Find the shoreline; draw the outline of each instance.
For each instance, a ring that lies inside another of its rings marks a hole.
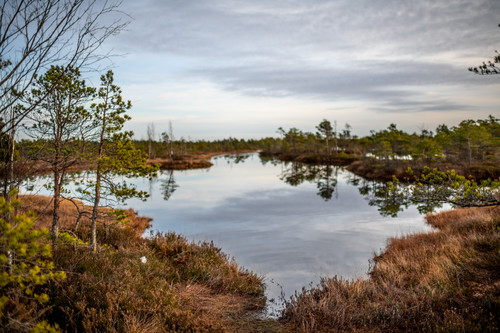
[[[104,223],[98,223],[98,251],[93,253],[89,245],[89,214],[84,215],[78,229],[74,228],[78,205],[81,211],[89,212],[93,208],[75,200],[76,205],[63,199],[60,210],[60,241],[52,250],[52,259],[57,269],[68,272],[67,279],[40,289],[49,296],[48,308],[42,309],[41,316],[52,323],[56,323],[66,331],[141,331],[156,332],[165,330],[230,332],[237,331],[254,331],[263,328],[267,331],[280,331],[273,329],[281,325],[277,321],[258,316],[265,309],[264,282],[262,277],[241,267],[220,249],[211,243],[196,243],[175,232],[159,233],[144,238],[151,218],[140,216],[132,209],[126,210],[129,222],[117,225],[115,217],[105,217]],[[28,210],[36,214],[35,229],[50,228],[52,217],[52,197],[38,195],[19,195],[22,204],[17,213],[26,214]],[[81,240],[75,241],[62,234],[66,233]],[[100,212],[107,215],[109,208],[101,208]],[[109,316],[122,319],[111,323]]]
[[[491,331],[496,328],[485,312],[495,313],[495,304],[500,304],[500,231],[500,207],[457,209],[426,215],[426,220],[434,230],[390,238],[384,251],[373,257],[374,265],[366,279],[346,280],[341,277],[329,277],[311,289],[305,289],[285,304],[285,310],[278,319],[255,316],[263,310],[262,289],[259,293],[259,278],[250,272],[241,271],[237,264],[219,260],[227,256],[214,245],[189,243],[183,236],[170,233],[149,239],[141,237],[152,219],[137,216],[131,208],[128,213],[133,222],[123,228],[113,224],[101,225],[99,231],[99,243],[117,251],[108,253],[105,247],[98,251],[100,260],[110,255],[138,258],[147,253],[148,262],[167,261],[182,275],[201,264],[208,280],[194,280],[189,274],[177,282],[175,288],[170,290],[181,301],[168,311],[198,313],[198,317],[172,317],[174,327],[183,327],[191,329],[252,332],[256,331],[277,332],[346,330],[350,331],[379,330],[399,331],[410,330],[452,330]],[[27,206],[38,207],[38,227],[50,224],[51,213],[50,196],[20,196]],[[71,227],[76,210],[71,203],[64,201],[62,205],[61,224]],[[66,260],[68,249],[56,248],[53,254],[59,266]],[[74,278],[48,295],[57,300],[56,292],[62,292],[80,280]],[[233,283],[247,285],[244,281],[253,281],[249,289],[225,289]],[[220,276],[219,270],[228,272],[226,267],[235,274]],[[81,257],[84,252],[74,247],[75,255]],[[91,255],[80,260],[97,260]],[[210,319],[217,313],[219,319]],[[147,269],[139,274],[149,274]],[[112,268],[118,272],[124,268]],[[191,267],[193,260],[198,263]],[[455,279],[458,273],[460,281]]]
[[[426,215],[426,222],[434,228],[430,231],[389,238],[387,247],[373,258],[374,265],[366,279],[347,280],[337,276],[325,278],[319,285],[309,290],[304,290],[289,301],[280,320],[290,331],[302,330],[308,332],[353,331],[447,331],[488,332],[498,331],[500,307],[500,207],[455,209]]]
[[[271,153],[260,150],[236,150],[234,151],[224,151],[205,153],[177,155],[171,159],[160,157],[147,159],[147,165],[159,164],[160,170],[183,170],[209,168],[214,164],[209,161],[214,156],[233,154],[259,153],[259,157],[276,159],[285,162],[294,162],[312,165],[333,165],[342,166],[356,175],[368,180],[385,181],[391,181],[393,175],[404,181],[408,167],[412,168],[417,177],[425,166],[443,171],[454,169],[459,175],[467,177],[471,176],[477,180],[495,179],[500,178],[500,165],[493,162],[474,163],[469,168],[462,163],[442,162],[434,162],[391,160],[381,160],[370,158],[364,158],[359,156],[341,155],[307,154],[289,154]],[[15,173],[33,176],[47,175],[51,173],[50,165],[43,163],[35,163],[28,161],[19,161]],[[89,170],[92,166],[87,162],[82,162],[70,167],[66,172],[77,172]]]
[[[254,153],[259,152],[259,150],[239,150],[237,151],[226,151],[206,153],[197,154],[193,154],[175,155],[172,159],[168,158],[152,158],[147,160],[147,164],[149,165],[160,164],[160,170],[183,170],[205,168],[209,168],[214,164],[209,161],[212,157],[223,155],[239,154],[243,154]]]
[[[446,161],[440,162],[426,162],[419,160],[410,161],[400,160],[387,160],[361,157],[357,155],[339,154],[328,155],[322,154],[314,154],[276,153],[262,152],[260,156],[276,159],[285,162],[294,162],[315,165],[327,164],[347,167],[346,169],[367,180],[386,181],[391,181],[393,175],[397,176],[402,182],[407,175],[406,171],[410,166],[417,177],[425,167],[436,168],[441,171],[454,169],[459,175],[467,177],[471,176],[477,180],[495,179],[500,177],[500,165],[494,162],[473,163],[469,168],[461,162],[455,163]]]

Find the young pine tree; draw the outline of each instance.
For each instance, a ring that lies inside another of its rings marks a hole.
[[[91,192],[93,199],[93,208],[91,220],[91,245],[94,251],[97,249],[97,223],[100,203],[103,198],[109,199],[113,198],[122,202],[127,199],[133,197],[146,198],[148,193],[136,189],[133,185],[129,184],[124,180],[120,182],[116,181],[118,177],[133,177],[144,176],[151,177],[156,174],[158,168],[146,165],[146,157],[144,153],[134,147],[131,141],[132,132],[122,132],[125,121],[132,119],[125,112],[131,108],[131,102],[123,100],[120,88],[114,84],[113,72],[109,71],[101,77],[101,86],[98,91],[99,103],[94,103],[91,107],[97,138],[97,151],[95,155],[95,178],[89,184],[94,188]]]
[[[86,140],[90,132],[90,115],[84,106],[95,93],[95,89],[86,86],[85,81],[81,79],[79,70],[71,67],[52,66],[45,74],[36,80],[30,95],[27,99],[27,105],[33,104],[34,111],[30,115],[31,126],[28,133],[32,138],[36,139],[33,149],[33,159],[49,163],[53,176],[53,208],[52,241],[54,245],[59,235],[59,209],[63,188],[69,168],[78,163],[84,155]]]

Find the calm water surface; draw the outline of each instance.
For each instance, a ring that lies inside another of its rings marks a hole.
[[[321,277],[337,275],[347,278],[366,277],[373,255],[383,250],[388,238],[430,229],[416,209],[411,207],[394,218],[381,216],[376,207],[368,205],[368,196],[360,194],[361,180],[349,172],[337,168],[317,167],[316,174],[307,181],[291,164],[262,162],[257,154],[250,154],[242,161],[237,161],[234,156],[213,158],[214,166],[209,169],[166,172],[152,182],[144,179],[137,182],[138,188],[151,192],[148,201],[130,200],[127,205],[137,210],[141,215],[153,217],[152,229],[164,232],[173,231],[184,235],[192,241],[213,241],[242,266],[266,278],[268,297],[278,299],[283,290],[286,300],[297,290],[317,284]]]
[[[349,172],[333,166],[316,166],[311,168],[297,163],[263,162],[256,153],[245,155],[220,156],[212,159],[214,166],[208,169],[180,171],[165,171],[155,180],[137,179],[132,181],[138,188],[149,192],[151,197],[145,202],[134,199],[127,202],[128,206],[138,211],[140,215],[152,217],[152,231],[176,232],[195,242],[212,241],[245,268],[265,277],[268,298],[274,298],[276,302],[270,304],[270,311],[278,310],[282,292],[287,300],[297,290],[316,285],[322,277],[338,275],[347,278],[366,277],[373,255],[383,250],[389,238],[431,229],[425,223],[423,218],[413,206],[399,213],[397,218],[383,217],[378,211],[378,207],[369,204],[377,183],[365,181]],[[40,185],[46,183],[48,179],[39,178],[36,183]]]

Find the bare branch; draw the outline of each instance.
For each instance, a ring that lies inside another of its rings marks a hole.
[[[51,65],[59,65],[65,67],[79,68],[83,70],[93,67],[104,59],[109,58],[109,53],[99,54],[100,49],[105,40],[123,30],[128,23],[124,20],[125,16],[118,8],[122,2],[116,1],[78,0],[10,0],[3,3],[0,8],[0,118],[7,119],[9,110],[16,104],[22,101],[22,97],[27,93],[38,74],[49,69]],[[22,112],[16,115],[16,121],[13,125],[18,127],[41,101],[32,101]],[[5,132],[10,131],[11,123],[5,120],[0,131]],[[48,96],[39,96],[42,100]]]

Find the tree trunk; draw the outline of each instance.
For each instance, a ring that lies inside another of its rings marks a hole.
[[[105,133],[107,125],[107,108],[105,108],[102,118],[102,124],[99,143],[98,152],[97,156],[98,156],[96,173],[95,194],[94,199],[94,203],[91,220],[91,246],[94,253],[97,249],[97,220],[98,210],[101,194],[101,183],[102,171],[100,163],[100,159],[102,158],[104,150],[104,143]],[[108,101],[106,97],[106,106]]]
[[[467,138],[467,168],[470,169],[472,156],[471,157],[472,153],[471,155],[471,149],[470,138]]]
[[[5,195],[6,201],[10,203],[12,199],[11,194],[14,188],[14,166],[15,144],[15,126],[13,126],[14,122],[14,110],[12,110],[11,120],[12,122],[12,127],[11,132],[9,138],[9,153],[8,170],[5,181],[5,185],[6,191]],[[13,222],[13,218],[11,213],[8,213],[7,218],[8,222],[11,223]]]
[[[51,230],[52,238],[52,245],[55,246],[58,238],[59,232],[59,216],[58,212],[60,205],[60,199],[61,185],[59,179],[59,173],[57,169],[56,169],[54,173],[54,192],[53,201],[54,199],[53,207],[53,211],[52,232]]]
[[[64,174],[59,168],[61,163],[60,148],[60,135],[57,135],[55,139],[55,158],[53,166],[54,176],[54,190],[53,201],[54,199],[53,208],[53,217],[51,235],[52,233],[52,245],[55,246],[59,235],[59,214],[60,200],[61,190]]]
[[[98,168],[96,178],[95,194],[91,222],[91,246],[94,253],[97,249],[97,218],[98,210],[100,199],[100,188],[101,176],[100,171],[98,166]]]

